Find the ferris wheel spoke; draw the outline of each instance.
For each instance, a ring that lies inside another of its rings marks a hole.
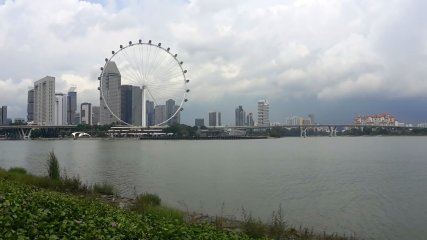
[[[130,65],[130,68],[134,70],[133,71],[129,71],[134,75],[135,79],[138,79],[141,83],[142,81],[142,76],[140,76],[139,71],[136,71],[137,67],[138,67],[138,63],[135,63],[134,60],[130,55],[130,53],[123,51],[122,52],[124,56],[125,54],[125,57],[128,61]]]
[[[121,73],[122,79],[123,81],[123,79],[127,80],[128,79],[138,85],[141,85],[137,83],[141,82],[140,81],[139,77],[134,72],[131,68],[127,67],[123,72],[123,69]],[[129,63],[126,58],[122,56],[118,59],[122,61],[122,62]],[[120,65],[119,67],[121,67]]]
[[[135,71],[138,76],[140,80],[140,85],[144,84],[143,83],[143,77],[141,73],[141,67],[140,69],[141,65],[138,57],[136,54],[136,50],[134,47],[134,51],[131,51],[130,54],[132,58],[134,63],[135,63],[135,70],[137,71]]]
[[[157,62],[154,66],[154,67],[151,72],[152,75],[156,75],[158,69],[161,69],[161,65],[162,67],[164,62],[167,58],[168,57],[163,55],[161,58],[161,60]]]
[[[187,82],[181,64],[174,55],[169,52],[169,48],[167,49],[155,44],[139,42],[135,44],[130,43],[128,46],[120,48],[110,59],[110,61],[115,61],[121,75],[121,86],[126,85],[130,85],[145,88],[146,100],[153,101],[156,106],[160,104],[164,105],[169,99],[173,99],[178,107],[173,115],[177,114],[186,97]],[[135,119],[130,120],[121,118],[120,112],[117,111],[116,107],[111,108],[107,105],[117,101],[117,93],[111,92],[104,92],[101,80],[101,96],[111,115],[118,119],[122,124],[129,125],[135,124]],[[127,108],[133,112],[138,112],[139,106],[133,105]],[[164,124],[170,119],[161,123]]]
[[[156,98],[155,98],[151,92],[151,91],[148,87],[147,89],[146,87],[147,91],[151,97],[155,104],[156,105],[158,105]]]

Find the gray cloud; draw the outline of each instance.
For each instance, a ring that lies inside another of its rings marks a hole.
[[[138,38],[151,39],[168,45],[185,63],[191,83],[190,101],[183,115],[184,121],[192,124],[194,117],[207,116],[207,112],[213,110],[223,111],[226,122],[231,123],[234,109],[237,105],[242,105],[249,111],[255,111],[257,99],[270,98],[273,121],[284,121],[285,117],[294,114],[304,115],[310,113],[320,116],[320,121],[350,121],[354,114],[386,111],[411,115],[396,116],[411,121],[427,119],[427,114],[401,111],[403,104],[426,102],[427,97],[427,17],[423,12],[427,7],[427,3],[421,0],[395,0],[391,1],[341,0],[321,1],[317,0],[217,1],[93,1],[89,2],[73,0],[61,1],[46,0],[42,1],[17,0],[3,2],[0,6],[0,104],[7,104],[13,117],[25,117],[26,89],[36,80],[46,75],[56,76],[58,89],[62,91],[73,85],[78,85],[79,101],[90,101],[98,105],[97,75],[104,58],[119,45]],[[380,107],[374,107],[376,102],[381,102]]]

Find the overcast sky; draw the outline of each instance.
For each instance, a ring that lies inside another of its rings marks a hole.
[[[0,105],[7,105],[10,117],[26,117],[27,90],[33,86],[33,82],[47,75],[56,77],[57,92],[64,91],[73,85],[77,86],[78,102],[87,101],[99,106],[99,94],[97,90],[99,68],[111,51],[131,40],[162,42],[179,54],[191,80],[189,100],[182,115],[183,123],[194,124],[195,117],[207,117],[208,111],[221,111],[224,123],[234,123],[234,110],[239,104],[248,112],[256,112],[256,104],[259,99],[267,98],[270,103],[270,117],[272,122],[284,122],[287,117],[293,115],[305,116],[312,112],[318,122],[350,123],[355,115],[390,112],[403,122],[427,122],[427,0],[336,0],[195,0],[191,1],[177,0],[128,1],[112,0],[99,1],[55,0],[0,0]]]

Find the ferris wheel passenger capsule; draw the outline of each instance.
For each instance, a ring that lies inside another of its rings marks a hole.
[[[158,47],[162,46],[161,45],[161,43],[158,43]]]
[[[150,39],[148,43],[151,45],[152,41]]]
[[[120,49],[124,48],[123,47],[123,45],[120,45]]]
[[[132,45],[132,41],[129,41],[129,45]]]

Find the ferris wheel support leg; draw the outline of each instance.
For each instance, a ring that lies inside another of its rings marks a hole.
[[[141,113],[142,111],[141,127],[145,128],[146,126],[147,128],[146,115],[146,98],[145,94],[146,90],[144,85],[142,88],[142,109]]]

